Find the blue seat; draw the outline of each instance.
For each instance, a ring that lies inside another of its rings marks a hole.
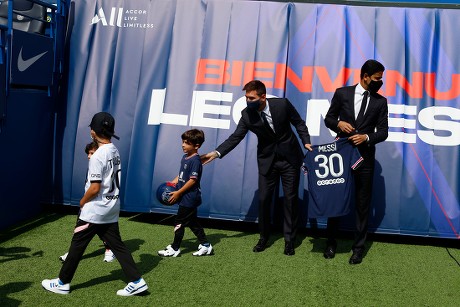
[[[46,7],[43,6],[28,0],[14,0],[13,5],[13,29],[27,32],[31,33],[44,34],[46,26],[46,16],[47,14]],[[8,21],[8,9],[9,1],[3,0],[0,4],[0,24],[6,26]]]

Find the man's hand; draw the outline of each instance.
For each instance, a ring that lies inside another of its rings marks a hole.
[[[304,144],[304,146],[307,150],[312,151],[312,145],[310,144]]]
[[[216,151],[213,151],[206,154],[200,156],[201,161],[203,165],[207,164],[214,160],[214,159],[218,158],[218,155]]]
[[[339,121],[338,125],[337,126],[340,131],[349,134],[356,130],[355,129],[352,125],[347,122],[343,121]]]
[[[361,144],[367,141],[367,135],[365,134],[356,134],[354,135],[349,137],[348,140],[350,140],[356,146]]]

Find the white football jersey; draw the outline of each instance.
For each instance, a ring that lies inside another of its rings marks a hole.
[[[101,145],[91,157],[89,163],[85,192],[86,192],[92,182],[101,182],[101,187],[99,193],[92,200],[85,204],[81,210],[80,219],[84,221],[96,224],[101,224],[117,222],[118,220],[120,208],[119,195],[120,190],[121,162],[119,152],[115,145],[111,144]]]

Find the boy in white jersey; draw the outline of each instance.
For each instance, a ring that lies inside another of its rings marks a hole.
[[[121,170],[121,162],[118,150],[111,142],[111,136],[119,139],[114,133],[115,121],[109,113],[99,112],[93,116],[90,126],[92,139],[97,142],[99,147],[90,160],[84,195],[80,201],[81,212],[76,226],[67,258],[62,267],[58,278],[42,280],[42,285],[46,290],[60,294],[68,294],[70,290],[70,283],[87,246],[96,234],[109,245],[119,262],[129,282],[125,288],[117,291],[117,295],[124,296],[129,296],[140,293],[148,289],[148,286],[138,271],[131,254],[121,239],[118,222],[120,208],[119,197],[119,190]]]
[[[94,154],[98,147],[98,143],[96,141],[92,141],[92,142],[87,144],[85,147],[85,152],[87,155],[88,160],[90,160],[91,156]],[[103,261],[106,262],[111,262],[115,260],[115,256],[107,244],[103,241],[104,247],[105,247],[105,251]],[[59,258],[63,263],[66,259],[68,254],[68,252],[63,255],[62,254]],[[77,220],[78,222],[78,217]]]

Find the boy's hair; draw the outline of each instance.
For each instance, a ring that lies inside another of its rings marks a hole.
[[[367,60],[363,65],[361,69],[360,76],[361,80],[362,78],[363,80],[364,74],[366,74],[370,77],[374,74],[378,72],[383,72],[385,69],[385,67],[379,62],[375,60],[369,59],[371,60]]]
[[[192,129],[184,132],[181,136],[182,140],[184,140],[190,143],[190,144],[202,146],[201,145],[204,143],[205,139],[204,131],[196,129]]]
[[[243,90],[248,92],[249,91],[256,91],[258,96],[263,96],[261,95],[266,94],[266,89],[265,84],[258,80],[253,80],[249,82],[244,86]]]
[[[94,142],[88,143],[85,147],[85,153],[88,154],[89,154],[90,149],[91,150],[95,150],[94,151],[98,149],[98,145],[97,143],[93,141]]]

